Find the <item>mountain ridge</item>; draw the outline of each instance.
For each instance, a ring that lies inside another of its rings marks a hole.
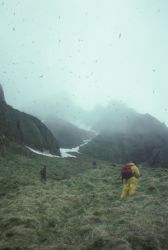
[[[143,165],[146,165],[168,167],[168,129],[164,123],[162,123],[150,114],[139,114],[135,111],[123,105],[119,105],[117,108],[117,104],[112,106],[105,108],[104,113],[102,111],[102,116],[99,116],[96,123],[92,125],[94,129],[98,129],[100,131],[99,135],[95,137],[92,141],[80,149],[80,151],[87,154],[101,159],[108,160],[118,163],[123,163],[128,161],[133,160]]]

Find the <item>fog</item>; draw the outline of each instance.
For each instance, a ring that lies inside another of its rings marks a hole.
[[[168,100],[167,96],[168,68],[168,33],[167,29],[168,17],[168,2],[164,0],[133,0],[70,0],[19,0],[2,0],[0,6],[0,81],[3,86],[7,102],[14,107],[23,111],[31,111],[36,108],[45,111],[45,106],[58,109],[57,101],[59,95],[63,101],[69,99],[71,104],[85,110],[91,110],[97,104],[105,105],[111,100],[120,100],[141,113],[150,113],[168,125]]]

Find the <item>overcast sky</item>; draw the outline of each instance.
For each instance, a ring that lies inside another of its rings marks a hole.
[[[168,9],[168,0],[162,0],[41,0],[1,0],[0,5],[0,81],[3,85],[8,103],[21,110],[41,99],[50,100],[60,92],[67,91],[74,101],[84,108],[89,109],[98,103],[106,104],[110,99],[121,100],[138,111],[144,113],[148,112],[168,124]]]

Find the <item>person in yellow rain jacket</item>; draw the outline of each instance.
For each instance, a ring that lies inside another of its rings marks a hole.
[[[123,198],[129,195],[133,195],[135,193],[137,186],[138,179],[140,175],[139,169],[138,168],[135,164],[134,162],[130,162],[126,164],[125,164],[123,168],[122,169],[121,173],[123,186],[122,189],[121,198]]]

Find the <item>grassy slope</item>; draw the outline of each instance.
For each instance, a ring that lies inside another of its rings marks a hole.
[[[166,239],[168,231],[168,180],[168,172],[159,170],[141,170],[142,174],[136,195],[123,200],[119,199],[121,188],[121,182],[119,178],[119,168],[113,167],[108,162],[98,161],[98,166],[93,168],[91,163],[91,159],[82,156],[78,159],[53,159],[32,154],[22,155],[10,152],[4,152],[4,156],[0,156],[0,249],[15,249],[66,250],[127,250],[131,249],[140,250],[158,250],[167,249],[168,239]],[[47,184],[40,183],[39,171],[44,164],[47,164],[48,179]]]

